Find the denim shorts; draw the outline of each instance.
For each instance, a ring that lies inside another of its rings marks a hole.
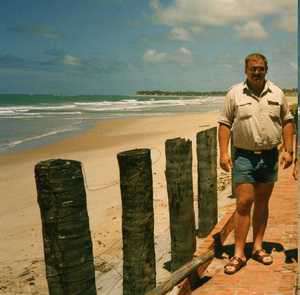
[[[233,183],[272,183],[277,181],[278,173],[278,148],[271,149],[273,150],[264,151],[260,154],[257,154],[251,151],[240,149],[236,149],[234,154],[233,171]]]

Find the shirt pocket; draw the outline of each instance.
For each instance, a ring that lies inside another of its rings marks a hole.
[[[267,109],[268,113],[271,118],[274,119],[279,119],[280,117],[280,103],[276,100],[274,100],[268,99],[267,104],[268,102]]]
[[[237,115],[238,119],[243,120],[251,117],[253,113],[252,104],[251,102],[246,102],[244,103],[240,103],[238,106]]]

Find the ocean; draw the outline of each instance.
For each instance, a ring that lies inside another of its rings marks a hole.
[[[97,121],[111,118],[134,117],[156,116],[171,115],[176,113],[193,112],[198,112],[200,113],[220,110],[224,100],[223,96],[198,96],[193,97],[165,96],[138,96],[134,95],[130,96],[87,95],[75,96],[39,95],[0,94],[0,153],[8,153],[28,149],[55,142],[72,134],[84,131],[94,126]]]

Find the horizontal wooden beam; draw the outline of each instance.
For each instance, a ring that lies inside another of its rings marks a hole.
[[[209,265],[224,242],[230,233],[233,229],[234,225],[235,205],[231,205],[231,206],[227,208],[227,211],[225,215],[222,219],[215,227],[208,237],[204,239],[200,246],[194,254],[194,256],[192,260],[181,267],[170,275],[170,277],[155,288],[147,292],[146,295],[161,295],[165,294],[171,290],[181,282],[180,286],[184,286],[185,289],[188,283],[189,285],[188,278],[193,272],[197,272],[198,276],[200,277]],[[178,294],[180,295],[180,290]]]
[[[146,293],[146,295],[162,295],[173,289],[174,285],[175,286],[185,278],[191,274],[192,272],[196,271],[199,266],[213,259],[214,255],[214,250],[210,250],[204,254],[200,256],[195,257],[190,261],[171,274],[170,278],[164,282],[154,289]]]

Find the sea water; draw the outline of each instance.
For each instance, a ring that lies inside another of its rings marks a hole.
[[[155,116],[170,115],[175,113],[192,112],[198,112],[200,113],[220,110],[225,98],[221,96],[212,97],[208,96],[188,97],[162,96],[100,96],[102,95],[72,96],[36,95],[0,94],[0,153],[5,153],[32,148],[57,141],[75,133],[81,132],[89,128],[94,126],[97,121],[110,118]]]

